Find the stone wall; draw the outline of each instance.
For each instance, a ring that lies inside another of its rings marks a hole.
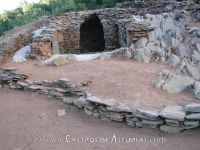
[[[83,22],[84,22],[84,18],[91,14],[96,13],[100,19],[103,26],[104,32],[105,46],[105,50],[111,50],[120,47],[119,38],[119,31],[117,21],[121,18],[129,18],[134,11],[133,9],[123,9],[112,8],[108,9],[105,9],[89,11],[77,12],[67,13],[61,16],[55,17],[51,19],[48,25],[43,28],[43,27],[39,30],[43,29],[40,35],[35,37],[34,38],[35,43],[32,43],[35,45],[40,43],[38,42],[45,42],[50,41],[53,45],[51,50],[54,55],[56,50],[57,53],[58,51],[58,50],[53,49],[55,43],[59,44],[58,45],[59,49],[59,53],[80,53],[80,27]],[[45,51],[43,47],[41,47],[41,51]],[[35,51],[34,48],[33,51]]]
[[[10,68],[0,70],[0,86],[8,85],[10,89],[15,89],[23,91],[29,91],[47,95],[54,99],[61,99],[65,103],[74,105],[79,108],[84,110],[85,113],[91,116],[98,117],[103,120],[110,121],[116,121],[120,122],[124,121],[128,126],[139,128],[145,127],[154,128],[160,129],[162,131],[172,133],[177,133],[181,131],[189,129],[196,128],[200,126],[200,103],[194,103],[186,105],[163,106],[158,108],[148,108],[146,107],[140,108],[132,106],[112,100],[103,100],[86,92],[78,85],[74,84],[66,79],[62,79],[51,81],[31,81],[27,80],[28,76],[19,73],[14,69],[8,69]]]

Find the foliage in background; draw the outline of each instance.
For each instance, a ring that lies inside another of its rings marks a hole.
[[[44,16],[56,16],[66,12],[73,11],[89,10],[94,9],[110,7],[114,6],[116,3],[126,1],[128,0],[40,0],[40,2],[35,4],[27,3],[29,2],[24,1],[24,3],[16,9],[11,11],[7,11],[2,14],[0,14],[0,35],[1,37],[4,33],[4,32],[8,31],[16,26],[18,26],[32,22]]]

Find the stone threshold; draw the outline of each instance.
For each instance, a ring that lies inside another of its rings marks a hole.
[[[64,103],[72,105],[84,110],[85,113],[91,116],[98,117],[102,120],[107,121],[114,121],[123,122],[132,127],[139,128],[147,127],[162,130],[160,131],[171,133],[177,133],[186,130],[200,127],[200,103],[193,103],[185,105],[181,105],[165,106],[159,108],[137,107],[133,108],[127,104],[118,102],[114,100],[104,100],[91,94],[87,92],[82,89],[81,85],[72,83],[72,82],[66,79],[62,79],[51,81],[46,80],[40,81],[31,81],[27,80],[28,76],[24,74],[18,73],[16,69],[12,68],[6,68],[4,69],[0,69],[0,84],[3,88],[4,85],[9,87],[11,89],[35,92],[41,94],[47,95],[48,97],[62,100]]]

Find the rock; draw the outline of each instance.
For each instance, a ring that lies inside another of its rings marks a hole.
[[[112,120],[117,121],[124,121],[122,120],[126,117],[122,114],[113,112],[110,112],[106,111],[108,112],[100,111],[99,112],[100,114],[109,118]]]
[[[196,98],[199,99],[200,99],[200,82],[195,82],[194,87],[194,91],[193,91],[195,95]]]
[[[134,53],[134,59],[136,59],[137,61],[146,62],[144,63],[149,63],[151,60],[152,55],[150,51],[148,50],[150,49],[144,48],[140,48],[142,49],[137,49]]]
[[[200,121],[184,121],[184,125],[187,126],[199,126],[200,125]]]
[[[29,88],[29,89],[34,90],[45,90],[46,88],[47,87],[36,85],[31,85]]]
[[[164,123],[164,120],[153,121],[151,120],[145,120],[143,118],[141,123],[143,124],[152,125],[160,125]]]
[[[166,124],[170,126],[180,127],[178,126],[180,126],[180,122],[176,120],[165,119]]]
[[[57,110],[57,116],[60,117],[67,115],[66,114],[66,110]]]
[[[197,43],[196,46],[198,51],[200,52],[200,43]]]
[[[17,84],[22,87],[28,87],[30,85],[28,83],[24,82],[22,82],[18,81]]]
[[[99,104],[106,105],[99,97],[94,96],[90,96],[86,98],[88,101]]]
[[[197,63],[200,59],[200,50],[199,52],[195,50],[194,51],[194,52],[192,56],[193,61],[197,61]]]
[[[60,88],[55,88],[55,91],[62,93],[68,92],[67,91],[67,90]]]
[[[176,67],[179,65],[180,61],[179,57],[173,54],[169,57],[168,61],[171,66]]]
[[[167,125],[161,125],[160,128],[161,131],[169,133],[178,133],[182,131],[183,130],[185,130],[183,128],[179,127],[174,127]]]
[[[62,93],[55,91],[49,91],[48,95],[49,93],[49,96],[59,98],[63,98],[64,97],[63,93]]]
[[[50,58],[44,61],[44,64],[47,65],[52,65],[57,66],[66,64],[67,62],[68,55],[66,54],[67,55],[62,55],[56,54],[58,55],[54,55]]]
[[[69,97],[65,98],[67,97],[63,98],[63,102],[67,104],[74,104],[74,100],[76,99],[70,97],[68,98]]]
[[[200,113],[200,103],[193,103],[185,105],[185,111],[187,112],[196,113]]]
[[[159,115],[164,118],[175,120],[180,121],[184,121],[185,119],[186,114],[184,110],[184,107],[182,106],[176,105],[174,106],[168,106],[161,110]]]
[[[98,97],[94,96],[90,96],[86,98],[87,100],[87,101],[97,104],[104,105],[110,108],[112,107],[113,109],[113,106],[117,106],[116,105],[115,101],[113,100],[103,100]],[[114,109],[116,110],[116,107]]]
[[[140,113],[136,116],[141,116],[142,115],[147,116],[144,118],[149,118],[150,120],[154,119],[153,120],[159,117],[159,109],[152,109],[138,108],[137,110],[138,112],[136,113]]]
[[[92,114],[92,116],[97,117],[101,116],[100,115],[99,113],[95,112]]]
[[[126,112],[131,113],[132,112],[131,108],[127,105],[123,103],[118,103],[118,105],[116,107],[116,111],[119,112]]]
[[[142,125],[141,121],[137,121],[136,124],[137,129],[138,128],[142,128],[143,127],[143,123]]]
[[[194,84],[194,82],[192,78],[180,75],[173,74],[169,75],[169,76],[166,81],[162,86],[162,88],[170,93],[178,93],[183,91],[187,89],[192,85]]]
[[[188,115],[186,117],[187,120],[200,120],[200,113],[196,113]]]
[[[92,115],[93,113],[94,112],[85,108],[84,109],[85,113],[88,115]]]
[[[11,89],[19,89],[20,88],[17,84],[11,83],[9,85],[10,90]]]
[[[17,63],[19,63],[27,60],[25,59],[30,55],[31,51],[31,46],[29,45],[27,46],[26,46],[22,48],[15,53],[13,57],[13,61]]]
[[[108,117],[103,115],[100,115],[101,120],[106,121],[110,121],[112,120]]]
[[[79,98],[74,100],[74,105],[80,108],[83,108],[85,106],[89,106],[92,104],[90,102],[86,100],[86,98],[82,96],[82,97]]]
[[[200,77],[200,72],[198,68],[199,67],[194,67],[188,64],[186,66],[186,70],[188,75],[195,78],[195,79],[199,79]]]
[[[148,40],[146,40],[148,39],[143,37],[139,39],[136,43],[136,47],[137,49],[140,48],[145,48]]]

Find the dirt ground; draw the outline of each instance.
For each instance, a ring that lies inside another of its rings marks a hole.
[[[175,150],[179,149],[184,150],[199,150],[200,144],[199,140],[200,138],[200,129],[190,130],[174,135],[163,133],[155,129],[138,129],[129,127],[122,123],[102,121],[100,119],[85,115],[83,111],[75,108],[75,107],[64,104],[60,101],[52,100],[48,100],[45,96],[37,95],[34,93],[26,93],[18,91],[14,91],[7,89],[0,89],[0,103],[1,101],[0,110],[0,149],[5,150],[105,150],[109,149],[112,150],[153,150]],[[67,115],[62,117],[57,117],[55,111],[59,109],[66,109]],[[75,139],[86,138],[90,138],[90,142],[86,140],[80,140],[81,142],[77,143],[72,140],[73,136]],[[136,140],[122,142],[122,138],[128,139],[133,138]],[[114,137],[116,137],[115,136],[121,140],[117,142]],[[97,140],[94,142],[93,138],[104,140]],[[145,143],[145,139],[152,142]],[[64,139],[67,135],[67,140]],[[54,141],[50,139],[56,139]],[[161,142],[155,142],[159,140]]]
[[[118,101],[124,102],[136,106],[140,105],[145,106],[145,105],[154,107],[160,105],[164,105],[185,104],[193,102],[198,102],[191,93],[187,92],[183,92],[178,94],[170,94],[160,89],[154,87],[153,82],[159,72],[164,69],[172,70],[172,68],[165,64],[159,64],[153,63],[147,64],[138,62],[131,60],[112,59],[104,61],[98,60],[86,62],[70,62],[66,65],[55,67],[40,66],[36,65],[39,62],[30,61],[23,63],[18,64],[12,63],[5,64],[3,67],[14,67],[20,70],[19,71],[29,75],[31,80],[52,80],[62,78],[67,78],[75,82],[80,82],[84,83],[88,81],[92,81],[92,84],[85,88],[89,91],[89,92],[104,99],[114,99]]]

